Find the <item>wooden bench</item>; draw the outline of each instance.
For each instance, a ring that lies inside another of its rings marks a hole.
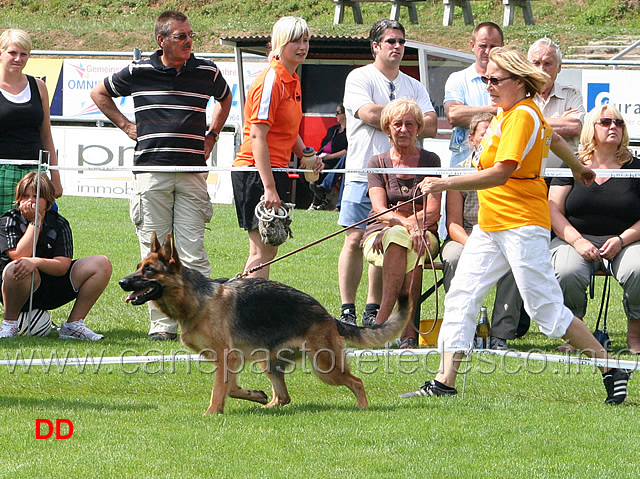
[[[451,26],[453,22],[454,12],[456,6],[462,8],[465,25],[474,25],[474,20],[470,0],[442,0],[445,7],[444,11],[443,20],[443,26]]]
[[[516,8],[522,8],[525,24],[530,25],[534,25],[535,23],[530,2],[530,0],[503,0],[504,7],[503,26],[513,25],[514,15]]]
[[[408,9],[410,21],[413,24],[418,24],[417,10],[415,4],[418,1],[426,1],[424,0],[356,0],[333,0],[336,5],[334,15],[334,24],[338,24],[343,23],[345,8],[347,7],[351,7],[353,13],[355,24],[362,24],[363,22],[360,3],[365,2],[392,2],[391,12],[389,18],[398,21],[400,14],[400,7],[407,7]]]
[[[525,24],[530,25],[536,24],[535,23],[530,2],[532,0],[502,0],[504,7],[503,26],[513,25],[514,17],[516,8],[522,8]],[[474,25],[474,20],[471,7],[471,0],[443,0],[444,7],[443,26],[452,26],[455,6],[462,7],[464,19],[466,25]]]

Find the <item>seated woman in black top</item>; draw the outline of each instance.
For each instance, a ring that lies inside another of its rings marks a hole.
[[[73,246],[71,230],[66,219],[50,209],[55,200],[53,183],[45,175],[41,174],[40,197],[36,196],[38,176],[36,172],[30,172],[19,181],[16,187],[15,202],[17,206],[0,217],[0,250],[1,300],[4,305],[4,320],[0,329],[0,339],[18,336],[18,314],[29,311],[31,287],[33,283],[33,308],[43,310],[54,309],[76,300],[67,320],[62,325],[59,332],[60,339],[80,339],[94,341],[101,340],[103,336],[92,331],[84,325],[84,319],[106,287],[111,276],[112,267],[108,257],[99,255],[73,260]],[[36,255],[33,254],[34,237],[36,244]]]
[[[552,227],[556,236],[551,243],[555,271],[563,291],[565,304],[578,318],[583,318],[586,312],[587,299],[586,290],[590,280],[592,265],[597,269],[605,269],[607,264],[611,266],[611,273],[624,289],[623,304],[628,320],[627,342],[630,349],[635,353],[640,353],[640,242],[640,178],[598,177],[589,188],[575,182],[572,178],[555,178],[552,182],[549,193]],[[614,105],[602,105],[594,108],[585,118],[581,136],[580,159],[596,172],[601,169],[640,169],[640,160],[634,159],[628,149],[629,135],[621,114]],[[558,348],[562,351],[570,350],[565,346]]]

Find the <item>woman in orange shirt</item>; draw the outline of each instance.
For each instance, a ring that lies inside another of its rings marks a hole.
[[[251,166],[257,168],[256,172],[236,171],[231,174],[239,226],[249,232],[249,256],[245,265],[245,271],[274,258],[277,253],[277,247],[263,243],[258,228],[258,221],[253,210],[264,195],[265,208],[277,210],[289,195],[289,180],[286,172],[273,172],[271,168],[287,168],[293,151],[300,159],[305,146],[299,134],[302,110],[301,86],[295,69],[305,61],[309,48],[309,29],[304,19],[297,17],[283,17],[274,24],[271,40],[270,65],[258,77],[250,87],[244,111],[245,122],[243,128],[244,142],[232,166]],[[270,270],[267,265],[249,276],[268,278]],[[322,170],[322,161],[316,160],[316,171]]]

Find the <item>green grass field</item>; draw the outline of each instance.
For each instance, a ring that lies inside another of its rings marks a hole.
[[[265,410],[257,404],[229,398],[223,416],[201,416],[208,404],[213,377],[210,364],[194,362],[101,365],[96,361],[83,366],[0,366],[0,478],[50,478],[83,477],[106,478],[240,477],[281,478],[371,477],[558,478],[638,478],[640,466],[634,452],[639,445],[637,416],[639,403],[637,382],[631,381],[629,400],[618,408],[603,405],[605,395],[600,376],[593,368],[475,356],[471,364],[464,398],[402,400],[396,396],[422,384],[437,368],[435,355],[427,361],[351,361],[352,369],[365,382],[371,409],[360,411],[350,390],[323,385],[302,364],[286,378],[293,402],[285,407]],[[187,353],[177,342],[156,344],[147,339],[147,309],[126,304],[117,280],[134,270],[140,255],[126,200],[63,197],[58,205],[73,227],[76,256],[107,254],[115,265],[112,282],[86,321],[90,327],[106,336],[100,343],[70,342],[55,338],[17,338],[0,342],[0,359],[104,356],[167,355]],[[339,236],[273,265],[271,277],[314,295],[334,314],[339,308],[336,266],[342,240]],[[246,235],[237,228],[233,207],[216,205],[206,240],[214,277],[232,276],[241,270],[247,253]],[[280,248],[282,254],[336,230],[336,213],[295,211],[293,224],[294,238]],[[61,417],[73,421],[74,433],[70,440],[36,439],[36,418],[54,420]],[[623,348],[626,328],[619,287],[614,284],[610,308],[610,329],[616,349]],[[534,328],[522,339],[509,343],[523,352],[535,347],[551,354],[560,341],[548,341]],[[272,393],[266,378],[248,369],[240,375],[242,386]],[[591,301],[586,322],[593,330],[600,297]],[[423,308],[422,318],[434,317],[435,307],[432,297]],[[69,311],[68,306],[52,313],[58,325]],[[357,306],[362,309],[366,284],[362,284]],[[425,287],[433,280],[426,274]]]

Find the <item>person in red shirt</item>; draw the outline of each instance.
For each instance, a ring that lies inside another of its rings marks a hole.
[[[294,70],[305,61],[309,48],[309,29],[304,19],[297,17],[283,17],[274,24],[271,40],[270,65],[258,77],[250,87],[244,111],[243,144],[234,162],[233,167],[254,166],[256,171],[232,171],[232,183],[239,226],[249,232],[249,256],[245,265],[245,271],[274,258],[277,253],[277,247],[263,243],[258,228],[258,220],[253,211],[263,195],[266,207],[277,210],[289,195],[289,180],[286,172],[273,172],[271,168],[285,168],[289,165],[292,152],[301,158],[305,146],[299,134],[299,129],[302,116],[302,101],[300,81]],[[268,278],[270,270],[267,266],[248,276]],[[316,160],[316,171],[321,170],[323,165],[321,160]]]

